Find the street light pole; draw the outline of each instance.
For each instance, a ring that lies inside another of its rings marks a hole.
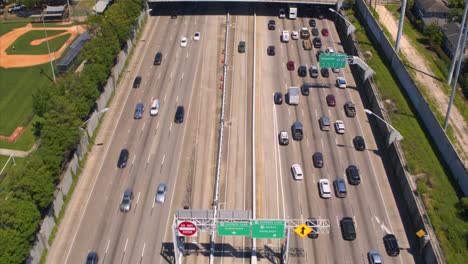
[[[355,32],[356,30],[356,29],[352,24],[351,22],[350,22],[343,16],[338,12],[335,10],[331,8],[329,8],[329,12],[330,11],[336,14],[342,18],[347,24],[348,26],[347,33],[348,37],[350,34]]]
[[[49,43],[47,33],[45,27],[45,21],[44,23],[45,17],[43,13],[42,17],[43,27],[46,38],[46,42],[47,46],[49,59],[50,65],[52,71],[53,79],[54,83],[56,83],[56,78],[54,68],[52,62],[51,56]]]
[[[400,39],[402,34],[404,18],[405,18],[406,4],[406,0],[402,0],[402,2],[400,10],[400,17],[398,29],[396,41],[395,47],[395,51],[398,52],[400,48]]]
[[[378,119],[386,124],[391,130],[389,137],[389,139],[388,146],[394,142],[396,139],[396,141],[400,141],[404,138],[403,137],[400,132],[396,130],[396,129],[383,119],[382,118],[371,111],[367,109],[364,109],[364,111],[368,114],[375,116]]]
[[[92,119],[95,117],[99,116],[99,115],[108,111],[109,109],[110,108],[105,108],[100,111],[96,113],[98,114],[96,116],[92,116],[81,124],[80,127],[80,129]]]

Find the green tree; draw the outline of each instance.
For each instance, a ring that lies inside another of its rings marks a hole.
[[[443,34],[441,31],[439,26],[434,23],[430,25],[429,25],[424,28],[424,30],[423,34],[430,40],[431,44],[438,46],[439,46],[442,44],[443,40]]]

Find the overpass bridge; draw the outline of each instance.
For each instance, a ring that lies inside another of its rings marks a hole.
[[[343,2],[343,0],[259,0],[255,1],[249,0],[147,0],[148,3],[159,3],[182,2],[192,2],[190,3],[199,2],[203,2],[207,3],[212,2],[229,2],[236,3],[234,2],[253,3],[267,3],[290,4],[304,4],[308,5],[309,4],[332,5],[336,5],[341,6]]]

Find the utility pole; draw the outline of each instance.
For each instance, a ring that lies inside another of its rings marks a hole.
[[[47,34],[45,26],[45,21],[44,23],[45,17],[43,13],[42,17],[43,27],[46,38],[46,42],[47,46],[49,59],[50,62],[50,66],[52,71],[53,79],[54,83],[56,83],[56,78],[54,69],[51,56],[49,43]]]
[[[448,76],[447,84],[450,84],[452,79],[455,63],[457,59],[459,51],[460,42],[462,37],[462,33],[464,29],[466,21],[466,19],[468,8],[468,0],[465,2],[465,6],[462,21],[460,25],[460,29],[459,31],[457,43],[453,53],[452,60],[449,71]]]
[[[400,10],[400,17],[398,29],[396,41],[395,47],[395,51],[398,52],[399,52],[400,46],[400,39],[402,34],[404,18],[405,18],[406,5],[407,1],[406,0],[402,0],[402,2]]]

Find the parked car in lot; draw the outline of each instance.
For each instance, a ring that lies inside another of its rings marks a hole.
[[[268,46],[267,51],[267,55],[272,56],[276,55],[275,54],[275,46]]]
[[[287,131],[280,131],[279,136],[278,134],[279,140],[279,144],[282,145],[288,145],[289,143],[289,137]]]
[[[132,87],[135,88],[139,88],[141,84],[142,78],[141,76],[136,76],[133,83]]]
[[[176,110],[175,117],[174,121],[176,122],[174,123],[182,123],[184,120],[184,107],[180,105],[179,105]]]
[[[318,220],[315,218],[311,218],[313,217],[306,219],[306,224],[309,228],[313,229],[312,230],[308,235],[309,238],[314,239],[318,238],[319,234],[318,225]]]
[[[320,179],[319,182],[319,189],[321,198],[327,199],[331,197],[331,190],[329,182],[327,179]]]
[[[244,41],[240,41],[238,47],[238,52],[241,53],[245,53],[246,42]]]
[[[332,107],[336,106],[336,103],[335,96],[331,94],[330,94],[326,96],[326,101],[328,106]]]
[[[118,160],[117,165],[118,168],[122,168],[126,167],[126,164],[129,156],[129,152],[128,149],[122,149],[119,156]]]
[[[288,61],[287,64],[287,68],[289,71],[293,71],[295,69],[295,65],[294,61]]]
[[[314,39],[313,37],[313,44],[314,48],[321,48],[322,46],[322,42],[320,38],[319,37],[315,37]]]
[[[353,219],[350,217],[343,217],[341,221],[340,220],[340,225],[343,239],[346,240],[351,241],[356,239],[356,231]]]
[[[143,103],[138,103],[136,106],[134,115],[134,119],[141,119],[143,115],[144,110],[144,106]]]
[[[307,75],[307,70],[306,66],[302,66],[302,64],[298,69],[298,75],[301,77],[306,77]]]
[[[372,250],[368,252],[368,258],[369,264],[382,264],[382,258],[379,252],[375,250]]]
[[[293,178],[296,180],[302,180],[303,178],[303,173],[300,165],[296,164],[293,164],[291,168],[292,174],[293,174]]]
[[[353,103],[349,101],[347,101],[344,105],[344,107],[345,113],[347,117],[355,117],[356,113],[356,109],[354,103]]]
[[[341,120],[336,120],[335,125],[335,129],[337,134],[344,134],[345,132],[345,126],[343,121]]]
[[[357,151],[364,151],[366,147],[364,139],[362,136],[356,136],[353,140],[353,142],[354,146]]]
[[[120,206],[120,211],[123,212],[128,212],[131,210],[131,206],[133,199],[133,191],[130,189],[128,189],[124,192]]]
[[[165,202],[165,199],[167,191],[167,187],[165,183],[160,183],[157,188],[155,199],[156,202],[161,204]]]
[[[398,256],[400,253],[400,251],[397,239],[396,239],[395,235],[392,234],[388,234],[383,237],[383,240],[384,244],[387,254],[390,256]]]
[[[337,87],[339,88],[343,88],[343,89],[347,87],[347,83],[345,78],[343,77],[337,77],[336,82]]]
[[[314,167],[319,168],[323,168],[324,164],[323,154],[320,152],[316,152],[312,155],[312,159],[313,161]]]
[[[349,165],[346,169],[345,171],[348,179],[348,183],[352,185],[359,185],[361,181],[359,170],[356,165]]]
[[[283,101],[283,98],[282,93],[278,92],[277,91],[274,95],[274,103],[278,105],[281,105]]]
[[[326,77],[325,78],[329,77],[329,72],[328,68],[321,68],[321,73],[322,77]]]
[[[276,26],[276,24],[275,20],[269,20],[268,25],[268,29],[271,30],[275,30]]]

